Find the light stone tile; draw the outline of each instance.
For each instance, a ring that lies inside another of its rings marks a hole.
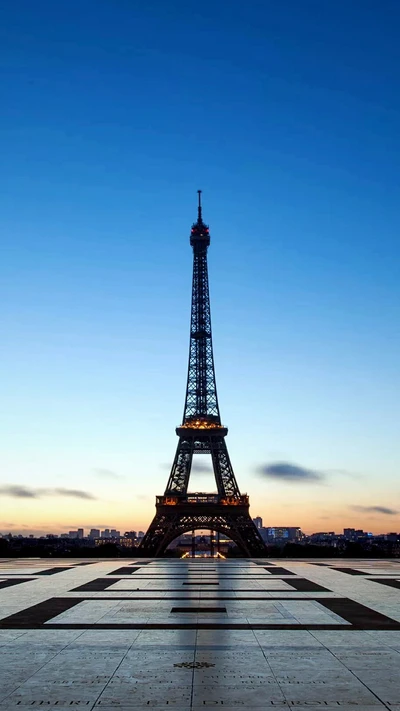
[[[257,640],[262,647],[300,647],[308,647],[324,649],[322,643],[311,633],[305,630],[298,630],[294,635],[292,631],[282,630],[277,631],[271,630],[255,630],[254,633]]]
[[[188,685],[172,688],[164,684],[159,685],[155,687],[151,685],[144,684],[128,685],[117,685],[112,688],[110,684],[101,695],[98,701],[102,705],[112,705],[116,703],[120,706],[139,706],[146,707],[148,703],[167,704],[171,706],[187,704],[190,705],[192,697],[191,688],[191,684]]]
[[[266,684],[261,687],[258,685],[248,685],[228,686],[215,684],[208,686],[195,686],[193,690],[193,707],[199,706],[218,705],[228,706],[231,705],[241,705],[247,708],[252,707],[263,707],[269,702],[276,704],[284,702],[285,698],[278,684],[273,682],[270,684]]]

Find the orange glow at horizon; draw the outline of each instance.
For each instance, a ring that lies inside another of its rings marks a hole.
[[[10,532],[25,534],[32,532],[44,535],[51,533],[58,534],[81,528],[88,532],[90,528],[115,528],[123,533],[128,530],[147,531],[155,512],[155,501],[147,500],[139,503],[125,500],[110,504],[104,501],[84,501],[80,500],[64,502],[54,501],[49,505],[49,500],[35,499],[9,499],[3,508],[0,523],[0,533],[4,535]],[[326,505],[323,515],[318,507],[311,504],[290,508],[286,504],[265,506],[264,502],[254,505],[254,497],[250,497],[250,517],[262,516],[264,527],[298,526],[307,534],[324,531],[329,532],[342,533],[344,528],[351,527],[379,534],[398,530],[398,516],[368,515],[355,511],[338,511],[338,507],[332,505],[331,511]]]

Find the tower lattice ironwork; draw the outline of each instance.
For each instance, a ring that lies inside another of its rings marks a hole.
[[[173,464],[164,495],[156,497],[156,514],[141,544],[142,551],[148,556],[160,556],[175,538],[184,533],[196,529],[209,529],[220,532],[233,540],[244,555],[249,556],[266,555],[265,545],[249,514],[249,498],[240,492],[230,460],[225,440],[228,430],[221,422],[216,385],[212,341],[211,318],[207,258],[207,252],[210,242],[209,228],[202,219],[201,191],[198,191],[198,217],[191,230],[190,243],[193,249],[193,272],[189,359],[185,403],[182,423],[176,430],[179,440]],[[201,453],[210,453],[218,493],[188,493],[188,488],[193,456]]]

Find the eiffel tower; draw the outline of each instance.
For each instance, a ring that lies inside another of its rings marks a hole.
[[[249,557],[266,556],[266,547],[249,514],[249,496],[240,492],[230,460],[225,440],[228,430],[221,422],[216,386],[212,342],[211,319],[207,260],[207,252],[210,242],[209,228],[203,221],[202,215],[201,194],[198,190],[198,217],[191,230],[190,243],[193,249],[193,271],[190,340],[187,386],[182,424],[176,430],[179,440],[169,479],[163,496],[156,496],[156,514],[141,544],[143,555],[154,557],[160,556],[174,539],[184,533],[197,529],[209,529],[226,535],[235,543],[243,555]],[[210,453],[218,493],[188,493],[188,488],[193,456],[204,453]]]

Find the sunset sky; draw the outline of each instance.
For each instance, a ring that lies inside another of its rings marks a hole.
[[[227,444],[241,491],[250,494],[251,516],[262,515],[265,525],[301,526],[305,532],[341,530],[348,525],[377,533],[400,530],[399,435],[400,409],[400,243],[399,234],[400,6],[397,1],[273,0],[169,0],[68,0],[20,0],[3,7],[0,33],[3,63],[0,124],[2,272],[1,289],[0,532],[61,532],[81,527],[146,530],[154,513],[155,496],[164,491],[177,444],[175,429],[182,417],[188,354],[192,259],[188,233],[196,215],[196,189],[203,188],[204,219],[210,226],[209,266],[215,363],[222,420],[229,428]],[[197,458],[191,490],[215,490],[206,454]]]

